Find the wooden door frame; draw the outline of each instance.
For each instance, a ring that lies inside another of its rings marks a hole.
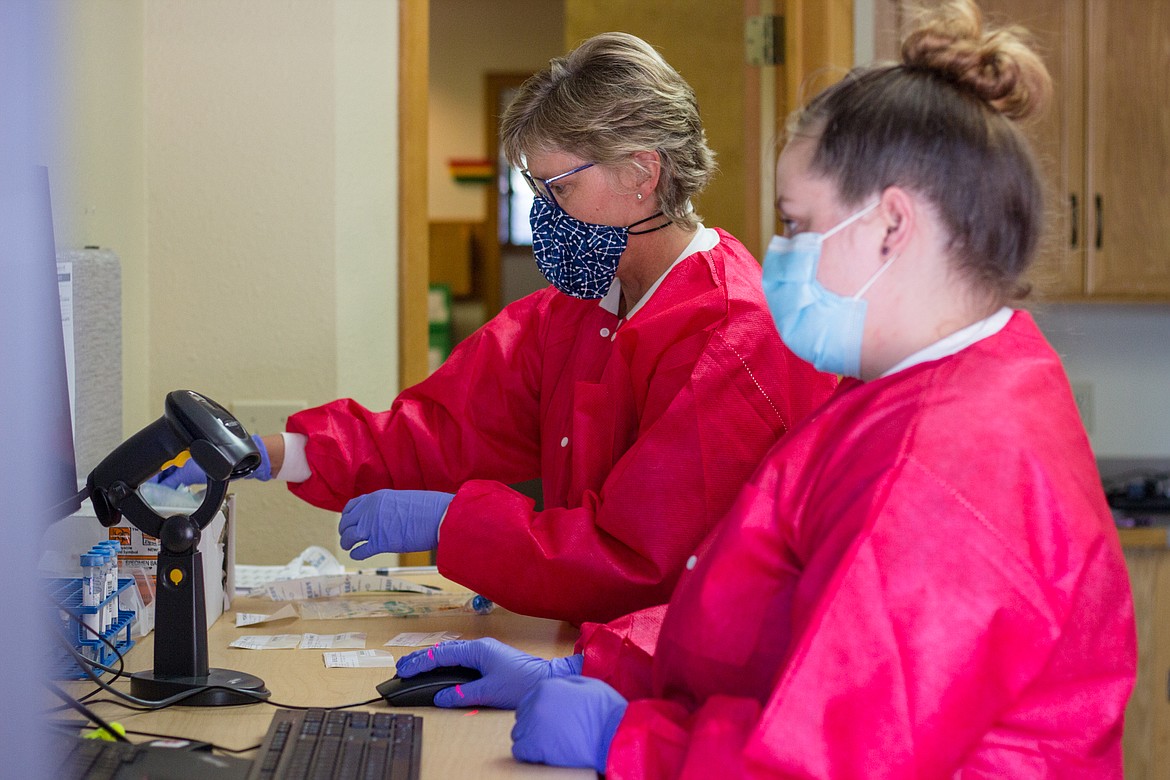
[[[485,156],[493,161],[493,178],[487,192],[486,214],[478,233],[479,246],[482,265],[477,270],[483,285],[477,285],[477,290],[484,305],[484,317],[489,320],[500,311],[502,298],[501,249],[499,238],[499,153],[499,117],[497,110],[500,95],[504,90],[519,86],[533,74],[516,72],[486,73],[484,78]]]
[[[427,377],[429,327],[427,318],[429,233],[428,228],[428,114],[429,0],[399,0],[398,109],[398,234],[399,385],[402,390]]]
[[[743,11],[745,19],[761,14],[775,14],[784,18],[784,62],[774,66],[745,66],[744,158],[753,162],[745,167],[745,214],[747,227],[742,240],[751,251],[762,253],[772,235],[780,231],[772,202],[764,203],[764,196],[773,190],[770,179],[779,149],[774,143],[788,116],[812,96],[808,90],[818,91],[830,82],[824,78],[816,78],[829,63],[844,69],[854,66],[854,0],[744,0]]]
[[[398,91],[398,135],[397,152],[399,168],[398,197],[398,272],[399,388],[404,389],[427,377],[429,328],[427,306],[429,279],[429,217],[427,164],[429,67],[429,0],[399,0]],[[399,554],[399,566],[429,565],[434,563],[432,552]]]

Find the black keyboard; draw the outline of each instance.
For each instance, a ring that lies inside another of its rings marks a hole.
[[[212,778],[244,780],[252,764],[250,760],[213,754],[209,751],[189,749],[188,744],[181,741],[153,744],[133,744],[125,742],[114,742],[63,735],[54,742],[54,765],[51,776],[73,780],[139,780],[143,778],[166,778],[170,780],[208,780]]]
[[[248,775],[248,780],[299,780],[313,778],[324,780],[366,779],[373,780],[419,780],[422,734],[422,717],[400,713],[374,713],[361,711],[277,710]]]

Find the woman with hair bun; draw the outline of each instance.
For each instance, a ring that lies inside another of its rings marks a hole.
[[[1035,110],[1050,89],[1045,67],[1014,30],[986,31],[974,4],[950,1],[929,13],[904,43],[902,63],[858,69],[795,115],[777,167],[778,206],[790,235],[774,238],[764,266],[763,287],[782,337],[796,353],[823,369],[848,375],[833,398],[774,447],[708,543],[688,562],[654,643],[638,614],[582,632],[583,673],[530,684],[518,706],[513,752],[520,760],[593,767],[610,777],[995,778],[1122,778],[1122,717],[1135,675],[1135,629],[1126,568],[1087,439],[1058,357],[1027,313],[1009,306],[1035,248],[1042,221],[1041,188],[1034,160],[1015,122]]]

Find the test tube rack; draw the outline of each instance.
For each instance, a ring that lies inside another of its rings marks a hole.
[[[96,637],[82,625],[83,615],[97,613],[119,594],[133,585],[134,580],[130,578],[119,578],[117,594],[110,596],[101,603],[93,606],[82,606],[81,578],[53,578],[45,581],[46,589],[59,609],[65,635],[84,656],[108,666],[115,664],[118,655],[124,655],[134,644],[130,634],[136,612],[120,608],[117,620],[101,634],[118,652]],[[50,672],[54,679],[88,679],[73,657],[63,650]],[[92,669],[97,676],[103,674],[103,670]],[[128,600],[122,597],[120,605]]]

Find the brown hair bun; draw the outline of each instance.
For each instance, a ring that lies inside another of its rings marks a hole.
[[[1046,104],[1052,93],[1051,79],[1041,59],[1029,46],[1027,32],[1019,26],[985,30],[981,10],[971,0],[948,0],[932,8],[919,10],[911,33],[903,41],[901,53],[903,64],[909,68],[931,71],[974,94],[1009,119],[1020,120],[1035,114]]]

